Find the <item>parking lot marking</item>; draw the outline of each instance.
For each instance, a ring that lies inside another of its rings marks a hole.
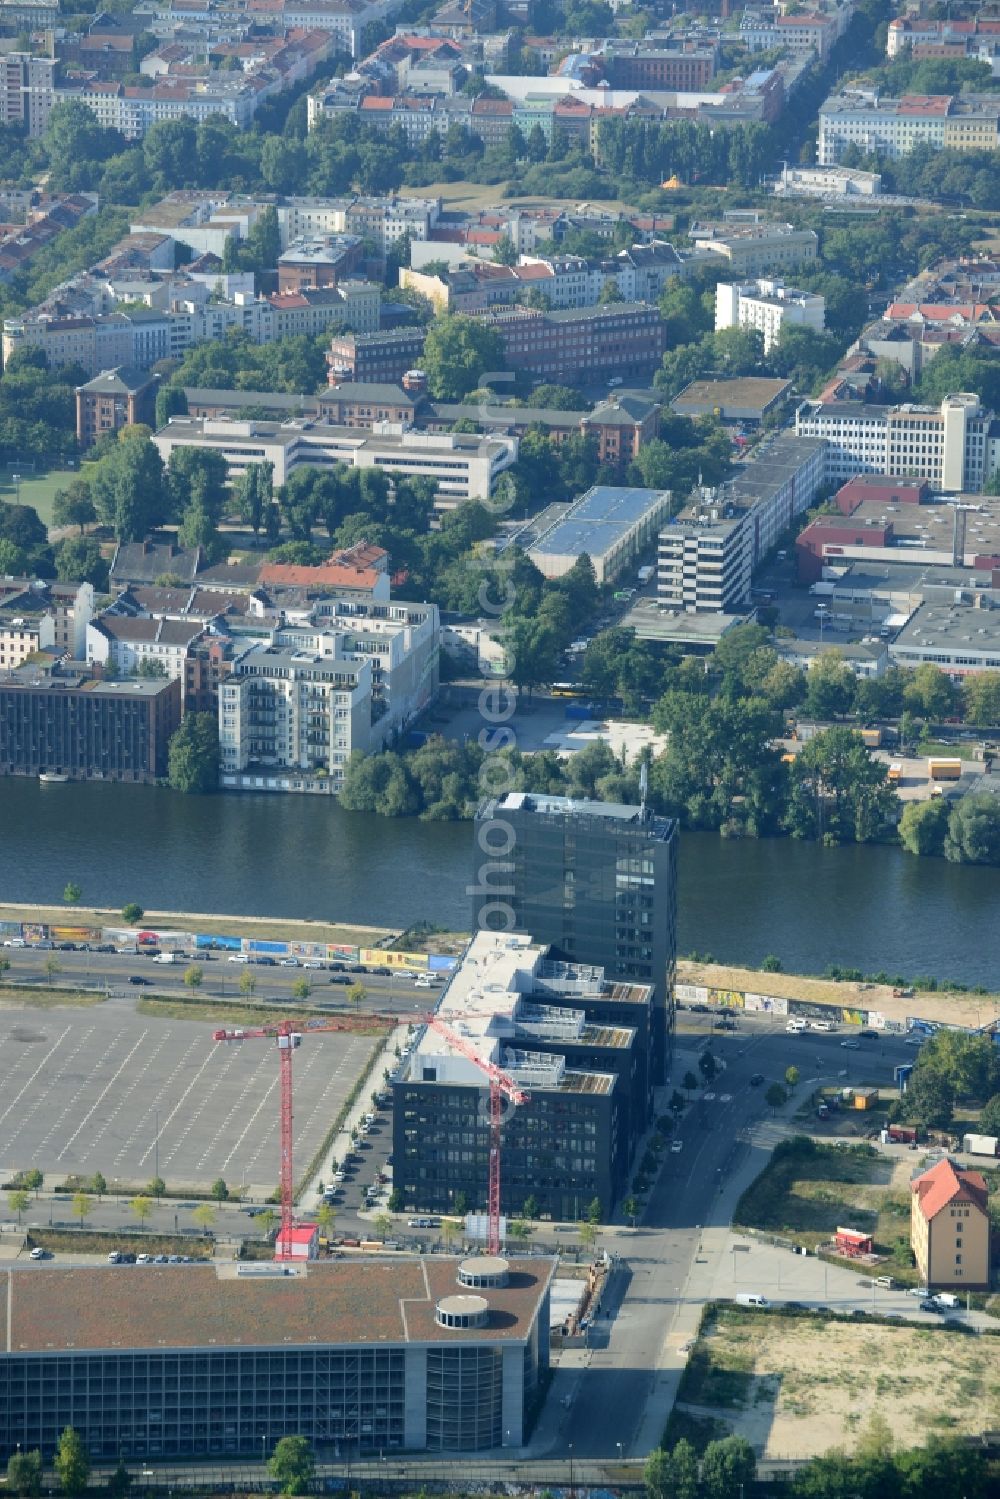
[[[64,1144],[56,1159],[61,1161],[68,1150],[73,1144],[115,1084],[125,1071],[135,1054],[140,1048],[149,1032],[143,1031],[131,1050],[127,1052],[118,1068],[98,1095],[94,1103],[81,1120],[77,1128]]]
[[[15,1109],[22,1098],[30,1090],[49,1062],[56,1054],[59,1048],[70,1034],[72,1027],[67,1026],[23,1086],[0,1115],[0,1124]],[[2,1146],[0,1150],[6,1151],[7,1146]],[[13,1138],[17,1137],[18,1130]]]

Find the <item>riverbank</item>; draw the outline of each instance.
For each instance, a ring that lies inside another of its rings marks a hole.
[[[303,941],[354,946],[376,946],[398,935],[400,929],[356,924],[341,924],[307,919],[293,920],[280,917],[234,916],[160,909],[145,909],[141,924],[144,928],[191,931],[217,936],[229,935],[275,941]],[[86,927],[121,926],[123,921],[121,909],[79,904],[71,907],[6,902],[0,905],[0,921],[34,923],[65,927]]]
[[[905,1023],[908,1017],[918,1017],[923,1020],[979,1028],[1000,1019],[1000,994],[973,994],[943,990],[916,990],[909,996],[895,995],[891,986],[864,982],[849,982],[729,965],[678,960],[676,982],[718,990],[767,996],[857,1011],[879,1012],[889,1020]]]

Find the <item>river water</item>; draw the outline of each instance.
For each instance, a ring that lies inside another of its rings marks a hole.
[[[190,799],[161,788],[94,784],[44,786],[25,778],[0,778],[0,901],[55,903],[70,879],[82,886],[84,902],[117,907],[132,899],[149,908],[297,917],[400,927],[422,918],[451,929],[468,929],[471,825],[384,819],[343,812],[333,800],[293,795],[223,795]],[[710,953],[719,961],[754,962],[775,953],[789,971],[822,972],[830,963],[903,975],[927,974],[1000,989],[995,929],[1000,906],[1000,871],[916,859],[896,849],[880,847],[830,849],[789,840],[728,842],[709,832],[682,835],[679,902],[679,950]]]

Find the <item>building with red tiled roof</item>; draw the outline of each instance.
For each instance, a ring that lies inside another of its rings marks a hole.
[[[555,1261],[537,1256],[508,1262],[481,1256],[469,1261],[393,1254],[303,1263],[71,1268],[6,1270],[0,1277],[0,1335],[4,1336],[5,1417],[0,1436],[0,1456],[37,1449],[50,1461],[62,1430],[72,1423],[95,1461],[152,1458],[259,1457],[292,1429],[306,1438],[321,1456],[382,1451],[466,1452],[521,1444],[549,1362],[549,1288]],[[461,1386],[462,1399],[440,1398],[440,1393]]]
[[[988,1289],[990,1284],[991,1239],[987,1184],[982,1174],[945,1158],[911,1180],[911,1246],[923,1284],[933,1288],[947,1288],[967,1291]]]
[[[262,565],[258,579],[262,586],[306,589],[383,601],[387,601],[390,595],[389,578],[385,566],[366,566],[352,560],[343,560],[347,554],[334,553],[330,560],[316,566],[304,566],[269,562]]]

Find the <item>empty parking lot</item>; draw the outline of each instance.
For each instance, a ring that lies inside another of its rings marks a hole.
[[[279,1081],[275,1041],[261,1038],[220,1044],[212,1041],[212,1023],[138,1016],[130,1003],[119,1002],[82,1010],[13,1008],[0,1011],[0,1167],[5,1173],[38,1166],[53,1186],[65,1175],[102,1173],[110,1183],[142,1185],[158,1171],[168,1185],[193,1186],[224,1177],[230,1187],[272,1190],[278,1179]],[[295,1172],[297,1180],[309,1165],[379,1038],[339,1034],[306,1035],[295,1055]]]

